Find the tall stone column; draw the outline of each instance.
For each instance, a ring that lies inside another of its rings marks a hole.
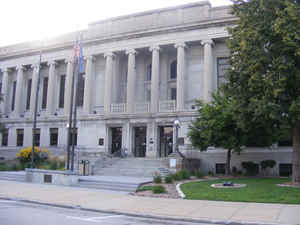
[[[201,42],[204,47],[204,91],[203,95],[205,103],[206,102],[210,102],[212,98],[211,99],[211,95],[213,91],[213,59],[212,52],[213,40],[209,39],[205,40],[204,40]]]
[[[10,69],[7,68],[3,69],[2,86],[2,94],[1,92],[3,99],[2,104],[1,111],[3,114],[7,114],[8,112],[8,89],[9,81],[8,76],[9,70]]]
[[[87,56],[86,59],[85,79],[84,96],[84,102],[83,109],[85,113],[90,114],[92,111],[92,90],[94,78],[93,75],[93,62],[95,58],[92,56]]]
[[[53,115],[55,111],[56,107],[55,106],[55,93],[57,93],[56,90],[56,74],[55,67],[57,63],[54,61],[50,61],[49,63],[48,61],[49,69],[49,76],[47,99],[47,112],[49,115]]]
[[[186,47],[185,43],[177,43],[179,44],[175,44],[175,48],[177,48],[177,71],[176,96],[176,110],[179,111],[184,111],[184,89],[185,83],[184,85],[185,78],[184,80],[185,72],[185,47]]]
[[[66,61],[67,65],[66,77],[66,81],[64,97],[64,112],[65,116],[69,116],[70,109],[70,105],[71,89],[72,83],[73,69],[73,65],[71,59],[67,59]]]
[[[35,64],[31,65],[31,66],[33,70],[32,77],[31,93],[30,100],[30,113],[33,117],[34,114],[35,106],[35,101],[37,93],[36,94],[37,90],[38,80],[38,74],[39,66],[38,64]]]
[[[128,56],[128,67],[127,86],[127,113],[132,113],[134,112],[135,104],[135,94],[136,80],[135,55],[138,53],[133,49],[129,50],[127,50],[126,53]]]
[[[23,98],[24,96],[23,92],[24,80],[24,76],[23,71],[24,73],[24,67],[21,65],[16,68],[17,70],[17,82],[16,89],[15,102],[14,111],[16,116],[20,116],[22,113],[22,105],[25,99]]]
[[[111,103],[112,95],[112,91],[113,73],[113,64],[114,54],[111,52],[104,54],[105,59],[106,58],[105,77],[105,83],[104,102],[104,112],[106,113],[110,113]]]
[[[152,68],[151,87],[151,111],[152,113],[156,113],[158,112],[159,94],[159,84],[160,74],[159,76],[160,70],[160,57],[159,50],[160,50],[159,46],[154,46],[150,48],[150,51],[152,51]]]

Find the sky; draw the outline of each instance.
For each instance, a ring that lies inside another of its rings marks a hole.
[[[197,0],[79,0],[6,0],[2,0],[1,4],[0,23],[1,32],[0,35],[0,47],[29,41],[40,40],[57,36],[58,35],[82,29],[86,29],[89,23],[114,17],[166,7],[197,2]],[[231,4],[230,0],[209,0],[213,7],[219,6]]]

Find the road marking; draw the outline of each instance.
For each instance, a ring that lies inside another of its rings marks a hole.
[[[81,217],[67,216],[67,218],[72,219],[80,220],[85,221],[95,222],[99,222],[100,220],[107,219],[121,217],[125,217],[122,215],[113,215],[111,216],[94,217]]]

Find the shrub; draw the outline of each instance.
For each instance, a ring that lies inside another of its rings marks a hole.
[[[165,183],[172,183],[173,182],[173,178],[172,175],[169,175],[165,177]]]
[[[154,194],[165,193],[166,191],[164,187],[164,186],[159,185],[157,186],[153,186],[152,189],[152,193]]]
[[[180,181],[178,180],[182,180],[182,179],[181,175],[180,177],[178,173],[175,173],[171,175],[173,180]]]
[[[9,166],[8,165],[4,163],[0,163],[0,171],[6,171],[10,170]]]
[[[274,160],[262,160],[260,164],[262,169],[265,170],[267,168],[274,168],[275,164],[276,166],[276,161]]]
[[[258,164],[255,163],[251,161],[246,161],[248,162],[242,162],[242,166],[246,171],[246,175],[249,176],[254,176],[258,174]]]
[[[178,172],[179,176],[183,179],[190,179],[190,173],[189,172],[185,170],[182,170]]]
[[[50,160],[49,165],[49,169],[52,170],[57,170],[58,166],[56,165],[58,164],[56,160],[55,159],[51,159],[53,160]]]
[[[198,178],[203,178],[204,176],[204,174],[199,170],[195,172],[195,176]]]
[[[162,183],[162,179],[160,175],[155,175],[153,179],[153,182],[157,184],[160,183]]]
[[[18,154],[16,155],[18,159],[22,166],[26,168],[31,162],[32,148],[33,147],[27,147],[25,148],[20,150]],[[43,162],[44,162],[48,159],[49,155],[50,154],[48,150],[45,149],[41,150],[37,147],[34,147],[34,164],[38,166],[39,165]]]
[[[215,173],[211,171],[209,171],[208,174],[210,176],[215,177]]]

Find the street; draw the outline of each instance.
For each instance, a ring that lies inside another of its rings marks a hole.
[[[206,224],[183,222],[177,221],[163,220],[159,220],[140,217],[133,217],[124,215],[116,214],[102,213],[86,211],[78,209],[68,209],[57,207],[47,206],[36,204],[27,203],[16,201],[0,200],[0,220],[1,225],[88,225],[92,224],[95,225],[99,224],[112,225],[181,225],[204,225]]]

